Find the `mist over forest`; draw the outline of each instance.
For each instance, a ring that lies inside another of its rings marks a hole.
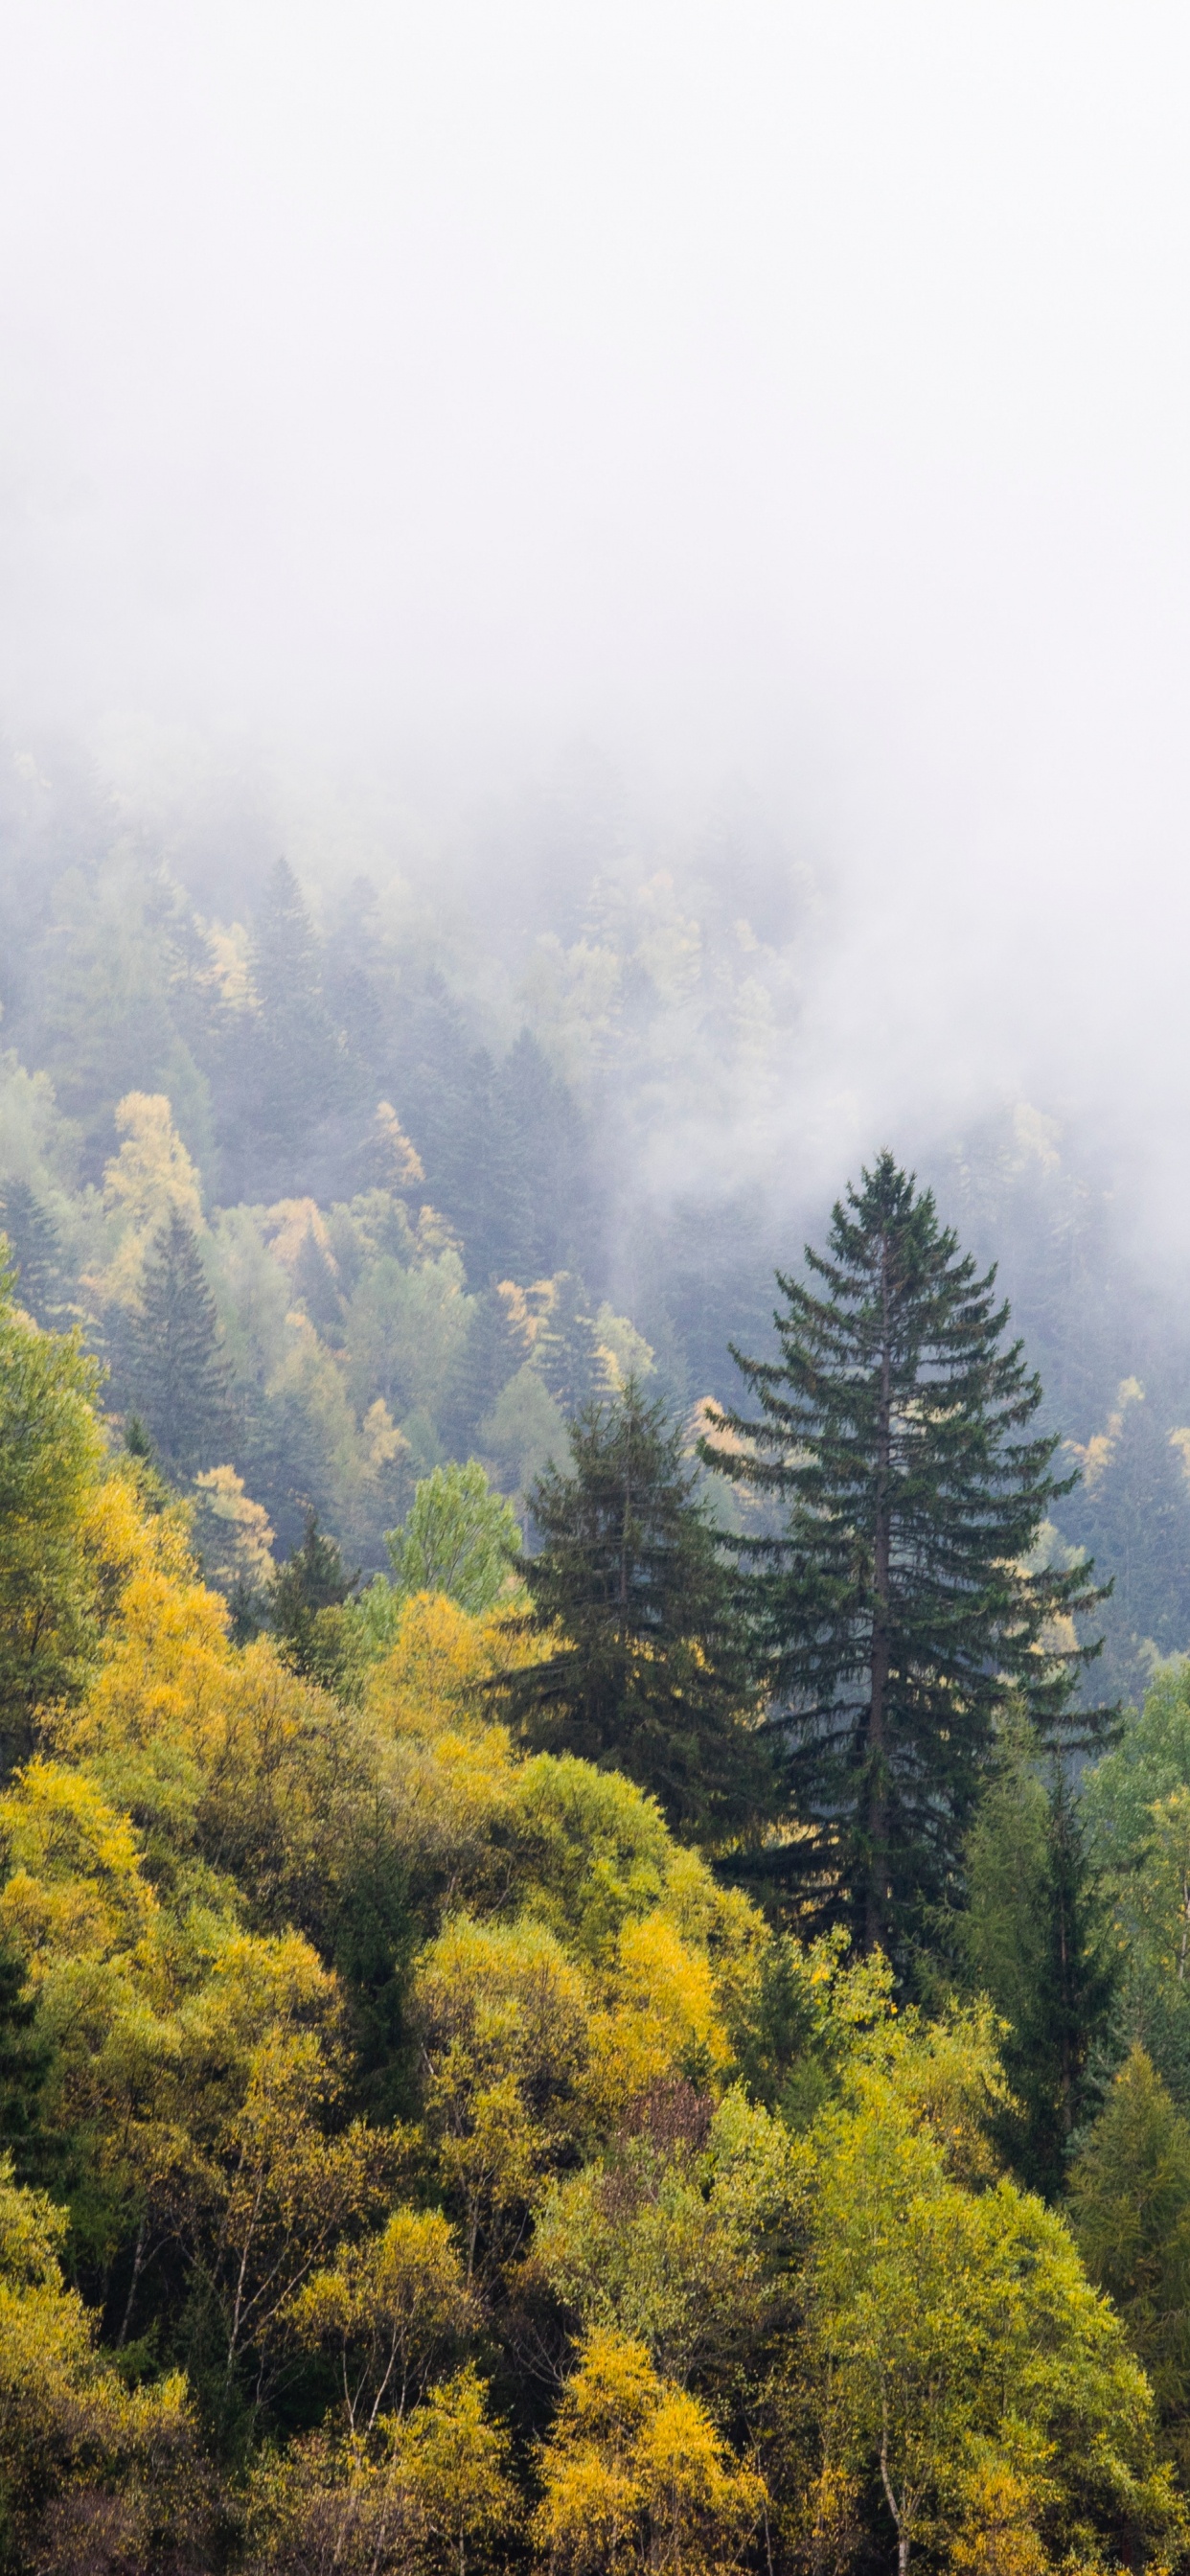
[[[805,0],[336,1],[13,0],[0,21],[0,2576],[1181,2576],[1190,2563],[1190,1208],[1186,1175],[1190,597],[1190,34],[1179,10],[1012,0]]]
[[[650,833],[609,761],[578,749],[541,782],[474,815],[471,841],[436,864],[414,840],[401,867],[366,817],[298,872],[277,847],[281,819],[234,787],[212,821],[209,792],[163,819],[105,783],[93,758],[61,748],[6,756],[2,943],[5,1059],[0,1177],[14,1254],[50,1263],[34,1310],[79,1322],[110,1372],[107,1400],[119,1419],[136,1412],[186,1475],[232,1464],[287,1555],[310,1508],[368,1574],[386,1566],[384,1535],[434,1464],[477,1454],[516,1508],[603,1370],[639,1368],[683,1417],[737,1392],[728,1342],[768,1355],[777,1269],[796,1268],[841,1188],[888,1142],[936,1191],[943,1217],[999,1279],[1079,1484],[1058,1508],[1056,1543],[1089,1550],[1114,1591],[1105,1616],[1109,1692],[1138,1699],[1157,1661],[1190,1648],[1190,1342],[1177,1281],[1153,1274],[1133,1188],[1090,1118],[1001,1090],[959,1120],[888,1093],[887,1123],[863,1134],[843,1063],[825,1069],[815,993],[846,930],[834,890],[740,790],[686,835]],[[175,1202],[196,1220],[230,1371],[227,1406],[180,1437],[160,1419],[130,1335],[147,1246]]]

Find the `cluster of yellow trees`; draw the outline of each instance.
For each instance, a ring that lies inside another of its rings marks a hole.
[[[898,2014],[883,1964],[774,1933],[626,1780],[571,1759],[525,1758],[487,1711],[484,1685],[519,1649],[506,1622],[422,1593],[346,1700],[289,1671],[269,1639],[234,1648],[223,1603],[197,1580],[183,1512],[102,1434],[89,1365],[69,1343],[38,1333],[9,1301],[0,1315],[0,1704],[7,1758],[0,1812],[0,2129],[0,2566],[48,2570],[458,2571],[521,2567],[574,2576],[920,2564],[1004,2576],[1171,2561],[1185,2534],[1149,2391],[1112,2306],[1089,2283],[1063,2219],[1004,2176],[992,2142],[1005,2091],[988,2017]]]

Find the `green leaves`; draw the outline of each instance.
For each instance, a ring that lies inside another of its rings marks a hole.
[[[490,1608],[505,1585],[520,1549],[521,1533],[509,1504],[491,1489],[483,1467],[475,1460],[436,1468],[417,1486],[412,1510],[402,1527],[388,1534],[387,1542],[398,1589],[407,1593],[426,1591],[444,1594],[476,1616]]]
[[[103,1455],[103,1439],[93,1408],[99,1385],[98,1364],[84,1353],[76,1336],[52,1336],[37,1331],[13,1304],[11,1276],[0,1271],[0,1757],[6,1766],[30,1748],[35,1710],[69,1693],[79,1683],[97,1639],[98,1590],[90,1548],[90,1516]]]

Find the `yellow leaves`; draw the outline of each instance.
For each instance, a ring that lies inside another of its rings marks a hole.
[[[273,1574],[272,1551],[274,1536],[265,1508],[247,1495],[242,1479],[229,1464],[198,1473],[194,1481],[200,1495],[199,1516],[202,1549],[213,1580],[227,1591],[238,1581],[257,1589]]]
[[[109,1212],[122,1227],[121,1240],[102,1284],[102,1294],[120,1304],[135,1305],[139,1297],[146,1249],[150,1236],[174,1208],[197,1233],[203,1224],[198,1174],[174,1127],[170,1101],[164,1096],[130,1092],[118,1104],[114,1120],[125,1141],[104,1169],[104,1199]]]
[[[0,1897],[0,1923],[20,1944],[36,1976],[55,1957],[73,1957],[84,1951],[103,1958],[116,1948],[134,1945],[147,1929],[155,1909],[154,1893],[142,1876],[137,1841],[127,1818],[114,1812],[91,1781],[60,1764],[37,1759],[0,1800],[0,1835],[10,1872]]]
[[[584,1978],[551,1932],[528,1919],[514,1924],[480,1924],[463,1917],[451,1921],[421,1955],[414,1986],[415,2008],[437,2101],[462,2107],[478,2085],[509,2080],[541,2099],[563,2097],[584,2059],[587,1998]]]
[[[1049,2563],[1035,2524],[1047,2497],[1035,2495],[1024,2477],[996,2456],[981,2457],[962,2483],[962,2520],[950,2547],[949,2565],[955,2576],[1044,2576]]]
[[[404,1130],[391,1103],[382,1099],[377,1105],[372,1127],[372,1146],[375,1165],[383,1180],[383,1186],[397,1193],[424,1183],[425,1174],[421,1159]]]
[[[309,2279],[292,2304],[291,2321],[299,2343],[336,2352],[348,2420],[353,2430],[371,2428],[382,2409],[404,2413],[411,2387],[446,2343],[462,2335],[475,2320],[453,2234],[439,2210],[395,2209],[380,2233],[359,2245],[340,2246],[332,2265]]]
[[[662,1912],[622,1925],[614,1967],[606,1981],[607,2001],[591,2016],[592,2092],[603,2114],[614,2118],[633,2098],[678,2069],[694,2065],[705,2080],[724,2075],[731,2061],[730,2043],[719,2014],[713,1974],[708,1959],[688,1945]]]
[[[1149,1828],[1142,1868],[1137,1874],[1134,1902],[1151,1935],[1160,1967],[1184,1983],[1190,1954],[1190,1790],[1181,1787],[1152,1803],[1147,1811]]]
[[[270,1938],[244,1932],[223,1931],[188,2016],[196,2040],[199,2034],[224,2057],[239,2058],[246,2067],[260,2048],[274,2043],[278,2037],[312,2032],[326,2042],[336,2039],[342,2008],[341,1992],[333,1972],[325,1967],[308,1941],[294,1931]]]
[[[266,2454],[254,2473],[249,2505],[249,2525],[256,2542],[251,2563],[261,2576],[334,2576],[334,2571],[367,2570],[370,2576],[467,2576],[467,2567],[489,2563],[491,2546],[520,2520],[518,2498],[507,2473],[509,2435],[488,2416],[485,2385],[468,2365],[405,2416],[382,2417],[371,2440],[354,2434],[337,2444],[323,2432],[298,2441],[282,2456]]]
[[[1145,1402],[1144,1386],[1134,1375],[1120,1381],[1115,1406],[1109,1416],[1104,1432],[1093,1434],[1085,1445],[1069,1439],[1063,1444],[1077,1461],[1087,1490],[1093,1494],[1110,1465],[1124,1429],[1127,1410],[1130,1405]]]
[[[274,1258],[290,1273],[294,1270],[306,1242],[310,1238],[334,1269],[335,1265],[325,1218],[314,1199],[307,1197],[280,1200],[268,1209],[262,1223],[262,1232]]]
[[[643,2345],[607,2330],[589,2335],[540,2461],[543,2491],[532,2534],[551,2567],[573,2571],[573,2576],[617,2576],[618,2570],[643,2566],[669,2570],[673,2576],[704,2576],[739,2565],[766,2504],[763,2480],[734,2461],[727,2444],[697,2398],[658,2379]]]
[[[195,1744],[216,1698],[225,1693],[231,1667],[227,1643],[228,1612],[220,1597],[192,1579],[179,1581],[159,1565],[138,1566],[124,1588],[105,1663],[69,1736],[74,1749],[108,1746],[114,1741],[144,1744],[160,1733]]]
[[[402,1605],[394,1646],[372,1679],[369,1704],[379,1722],[396,1732],[433,1736],[468,1719],[483,1724],[483,1687],[516,1651],[516,1640],[504,1614],[494,1612],[476,1618],[445,1595],[420,1591]],[[497,1742],[508,1743],[504,1729],[493,1729]]]
[[[116,1130],[126,1140],[104,1169],[104,1194],[107,1204],[142,1233],[175,1207],[197,1231],[202,1222],[199,1183],[195,1168],[174,1127],[171,1105],[166,1096],[129,1093],[118,1103],[115,1113]]]
[[[586,2057],[586,1992],[581,1974],[546,1927],[526,1920],[512,1925],[481,1925],[459,1917],[423,1952],[414,1984],[414,2009],[427,2077],[426,2108],[445,2186],[462,2214],[469,2279],[478,2261],[499,2262],[523,2233],[529,2202],[558,2149],[582,2119],[579,2088]]]
[[[758,2523],[764,2500],[764,2485],[756,2474],[729,2464],[730,2452],[697,2399],[680,2389],[668,2388],[646,2421],[636,2446],[636,2460],[645,2506],[660,2543],[659,2555],[668,2556],[671,2565],[732,2565]]]
[[[6,2536],[16,2564],[50,2564],[33,2542],[37,2515],[45,2500],[81,2481],[99,2494],[101,2512],[109,2505],[104,2490],[118,2489],[121,2536],[130,2542],[138,2520],[162,2530],[170,2515],[172,2475],[193,2440],[184,2380],[176,2373],[154,2388],[130,2392],[95,2347],[96,2319],[64,2283],[56,2254],[64,2219],[40,2193],[17,2190],[7,2160],[0,2162],[0,2434],[2,2438]],[[150,2508],[146,2492],[155,2475],[158,2490]]]

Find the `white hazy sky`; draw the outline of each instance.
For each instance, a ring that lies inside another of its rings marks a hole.
[[[1132,1121],[1180,1137],[1190,1065],[1185,994],[1190,903],[1190,19],[1183,5],[899,0],[630,0],[383,0],[5,0],[0,33],[0,710],[10,728],[190,727],[434,780],[507,778],[580,734],[643,771],[685,811],[732,772],[750,779],[848,886],[849,934],[822,1017],[920,1096],[990,1072],[1083,1095],[1123,1086]]]

